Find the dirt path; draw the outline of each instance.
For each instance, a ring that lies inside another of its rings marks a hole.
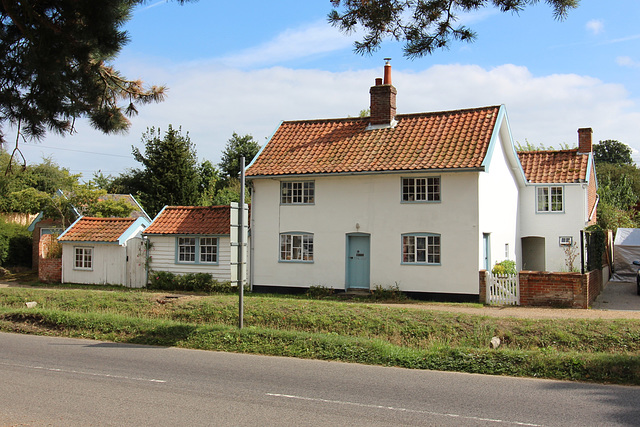
[[[614,310],[590,309],[562,309],[539,307],[493,307],[489,306],[481,307],[472,307],[461,305],[434,304],[432,303],[415,303],[411,304],[383,304],[392,307],[403,307],[415,309],[432,310],[439,311],[496,317],[508,317],[538,319],[542,319],[546,318],[553,319],[563,318],[584,319],[640,319],[640,311]]]

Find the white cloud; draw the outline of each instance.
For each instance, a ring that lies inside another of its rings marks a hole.
[[[603,32],[604,30],[604,23],[600,20],[593,19],[593,20],[588,21],[585,26],[587,30],[591,32],[592,34],[597,35]]]
[[[636,68],[640,68],[640,62],[638,61],[634,61],[631,57],[627,56],[620,56],[616,58],[616,63],[621,66],[625,67]]]
[[[232,68],[242,68],[260,66],[268,66],[289,60],[302,58],[318,54],[322,54],[351,47],[355,38],[346,36],[334,27],[327,25],[326,21],[319,21],[308,25],[294,29],[290,29],[280,34],[275,38],[259,45],[221,59],[222,63]]]
[[[223,148],[233,132],[253,135],[262,145],[282,120],[292,120],[354,116],[369,105],[369,89],[382,74],[382,69],[336,72],[312,70],[299,70],[277,67],[245,71],[211,65],[193,64],[173,69],[146,69],[141,65],[136,72],[150,81],[165,81],[171,89],[167,100],[160,104],[142,106],[128,136],[104,136],[81,123],[77,135],[63,140],[52,135],[42,145],[123,155],[131,154],[131,144],[141,147],[140,136],[147,126],[180,126],[189,133],[196,146],[199,158],[218,162]],[[615,139],[626,143],[635,149],[640,149],[637,125],[640,121],[639,109],[622,85],[610,84],[588,76],[569,74],[535,76],[525,67],[508,64],[491,69],[470,65],[437,65],[416,74],[393,69],[393,81],[398,90],[397,101],[399,114],[465,108],[502,104],[506,106],[515,141],[558,146],[562,143],[576,145],[578,127],[594,128],[594,140]],[[100,169],[109,173],[118,173],[127,167],[139,167],[133,160],[60,151],[51,151],[60,164],[73,170],[88,171]],[[25,152],[30,161],[38,161],[40,154]]]

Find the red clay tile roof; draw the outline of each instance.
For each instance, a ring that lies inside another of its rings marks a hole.
[[[584,182],[587,175],[587,171],[589,156],[586,154],[579,154],[577,149],[571,150],[547,151],[529,151],[517,152],[527,180],[532,183],[573,183]]]
[[[144,232],[144,234],[194,234],[203,235],[220,234],[225,235],[230,234],[230,206],[189,207],[181,206],[167,206],[154,220],[150,226]]]
[[[397,125],[393,128],[366,130],[370,118],[353,118],[283,122],[247,172],[247,176],[353,172],[394,171],[440,169],[476,168],[481,166],[494,130],[500,107],[494,106],[474,109],[403,115],[396,115]]]
[[[58,239],[61,241],[82,241],[105,242],[117,242],[119,237],[135,222],[135,218],[104,218],[82,217]]]

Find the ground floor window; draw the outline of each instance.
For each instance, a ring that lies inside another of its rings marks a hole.
[[[92,270],[92,257],[93,247],[75,247],[75,256],[74,269],[85,270]]]
[[[439,234],[416,233],[414,234],[406,234],[402,235],[402,263],[409,264],[440,264],[441,260],[441,238]]]
[[[313,234],[295,233],[284,233],[280,235],[280,261],[285,261],[312,262],[313,260],[314,245],[313,241],[314,237]]]
[[[218,243],[219,239],[216,237],[177,237],[177,263],[196,263],[209,264],[218,263]]]

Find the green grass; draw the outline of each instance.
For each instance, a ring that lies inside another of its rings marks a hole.
[[[640,322],[635,320],[533,319],[499,318],[371,304],[249,294],[245,296],[244,330],[237,330],[238,300],[235,295],[186,296],[175,299],[164,298],[169,294],[126,290],[103,291],[79,289],[0,288],[0,330],[88,338],[122,342],[344,361],[400,367],[630,384],[640,384]],[[504,343],[496,350],[489,349],[489,342],[495,335]],[[36,309],[25,309],[26,301],[37,301]]]

